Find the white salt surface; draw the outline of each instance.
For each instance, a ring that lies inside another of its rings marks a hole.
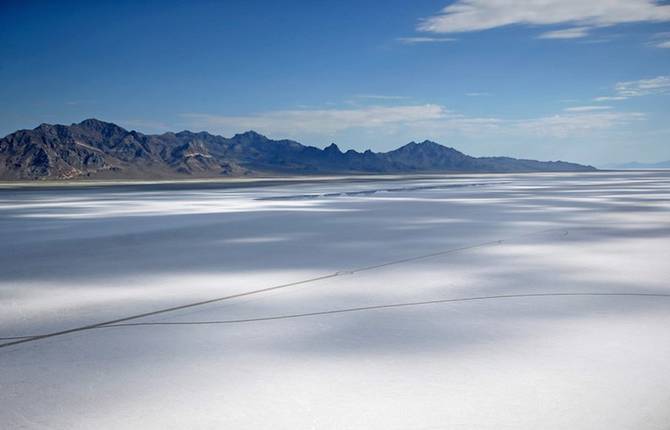
[[[229,188],[222,184],[161,185],[10,189],[0,190],[0,337],[26,336],[63,330],[169,307],[336,274],[325,279],[139,319],[127,323],[225,321],[220,324],[131,326],[98,328],[0,348],[0,428],[13,429],[670,429],[670,172],[606,172],[583,174],[482,175],[284,184],[272,187]],[[415,304],[419,302],[465,298],[476,300]]]

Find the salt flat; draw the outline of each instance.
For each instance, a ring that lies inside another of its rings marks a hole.
[[[0,348],[0,428],[99,429],[257,429],[668,429],[670,412],[670,171],[563,174],[469,175],[346,180],[236,187],[213,183],[180,185],[156,184],[92,187],[3,188],[0,193],[0,337],[9,338],[54,332],[181,305],[274,287],[280,288],[132,320],[124,326],[102,327]]]

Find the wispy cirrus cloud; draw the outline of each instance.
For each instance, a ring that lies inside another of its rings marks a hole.
[[[411,45],[416,44],[435,43],[439,43],[452,42],[458,40],[454,38],[440,37],[422,37],[399,37],[395,39],[402,44]]]
[[[590,28],[588,27],[576,27],[546,32],[539,35],[538,37],[542,39],[569,39],[582,38],[588,36]]]
[[[580,137],[586,136],[593,132],[600,130],[614,129],[631,123],[637,121],[643,120],[647,117],[642,113],[636,112],[573,112],[526,120],[518,123],[518,128],[525,131],[530,134],[539,137],[553,137],[557,138]]]
[[[585,112],[603,110],[608,110],[613,108],[610,106],[600,105],[596,105],[594,106],[578,106],[565,108],[564,111],[569,112]]]
[[[484,0],[458,0],[444,8],[437,14],[420,21],[417,30],[425,32],[446,34],[478,31],[513,25],[539,26],[544,25],[570,25],[571,28],[555,30],[545,33],[539,37],[554,39],[578,38],[586,36],[591,28],[611,26],[619,24],[639,22],[661,22],[670,21],[670,5],[652,0]]]
[[[533,138],[555,138],[560,139],[588,137],[596,132],[614,130],[645,119],[645,114],[637,112],[580,111],[520,119],[461,117],[456,116],[439,121],[432,121],[427,124],[423,124],[423,129],[416,132],[442,137],[463,136],[471,138],[491,138],[510,137]]]
[[[629,97],[621,96],[602,96],[594,98],[594,101],[600,102],[605,101],[611,101],[624,100],[628,98]]]
[[[626,81],[616,83],[614,87],[615,95],[609,96],[603,96],[597,97],[593,100],[599,102],[603,101],[624,100],[630,98],[651,95],[670,94],[670,76],[658,76],[654,78]]]
[[[670,76],[659,76],[654,78],[631,81],[620,82],[615,85],[615,90],[618,96],[627,97],[635,97],[656,94],[664,94],[670,92]]]
[[[242,116],[224,116],[196,113],[186,113],[181,116],[192,126],[207,128],[228,133],[251,129],[277,135],[286,135],[293,136],[301,134],[316,134],[329,135],[346,130],[360,128],[376,128],[402,125],[407,126],[432,120],[443,119],[449,115],[449,111],[442,106],[434,104],[419,105],[371,106],[347,109],[309,109],[281,110]]]
[[[670,49],[670,32],[660,32],[662,33],[657,33],[653,35],[651,45],[658,48],[669,49]]]
[[[250,129],[276,137],[282,136],[300,139],[307,136],[329,138],[337,134],[353,130],[377,134],[402,134],[420,138],[425,136],[446,137],[457,135],[478,138],[504,135],[529,137],[548,136],[559,138],[575,136],[585,136],[594,131],[619,127],[645,118],[643,113],[606,111],[603,106],[584,106],[565,110],[561,114],[522,119],[510,119],[491,117],[480,117],[464,115],[437,104],[421,105],[371,106],[348,109],[281,110],[240,116],[233,116],[192,113],[183,114],[182,119],[190,128],[203,129],[227,135]]]

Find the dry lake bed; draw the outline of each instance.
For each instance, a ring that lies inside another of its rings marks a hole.
[[[3,187],[0,191],[0,397],[0,427],[8,429],[523,429],[669,429],[670,410],[670,171],[555,174],[469,175],[348,179],[245,184],[207,183],[100,186]]]

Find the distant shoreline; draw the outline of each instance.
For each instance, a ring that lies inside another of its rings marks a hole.
[[[0,181],[0,190],[31,189],[29,190],[60,189],[114,188],[123,187],[147,187],[185,189],[193,187],[204,188],[233,188],[262,187],[292,184],[319,183],[336,183],[342,181],[356,182],[395,181],[410,179],[421,180],[437,179],[444,178],[499,176],[512,175],[544,176],[585,174],[590,175],[617,172],[633,172],[658,171],[663,169],[639,169],[633,170],[607,169],[593,171],[577,172],[503,172],[480,173],[464,172],[403,174],[363,174],[341,175],[312,175],[276,176],[210,178],[176,179],[157,179],[153,180],[141,179],[122,179],[118,180],[100,179],[38,179],[32,180]]]

